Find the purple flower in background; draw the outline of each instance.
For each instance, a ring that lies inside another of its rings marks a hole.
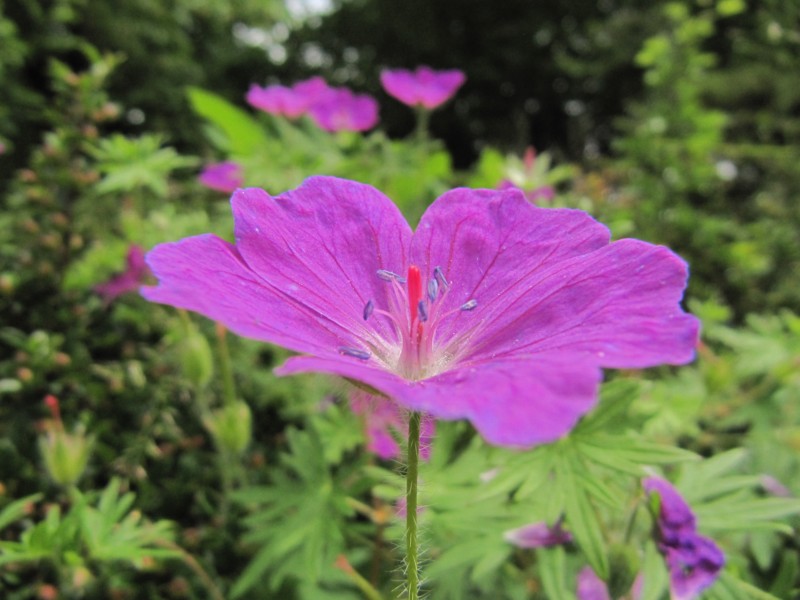
[[[351,407],[355,413],[362,415],[365,421],[368,449],[384,460],[398,458],[401,453],[400,447],[392,435],[390,430],[394,430],[406,438],[408,434],[408,421],[402,409],[388,398],[374,395],[359,390],[352,393],[350,399]],[[430,443],[434,434],[435,424],[432,418],[427,416],[422,419],[420,441],[420,457],[424,460],[428,460],[430,453]]]
[[[298,82],[290,87],[279,85],[271,85],[263,87],[253,84],[246,95],[246,100],[251,106],[272,114],[285,116],[290,119],[295,119],[307,113],[312,106],[320,101],[329,93],[330,89],[324,79],[320,77],[314,77]]]
[[[138,245],[131,245],[128,250],[126,258],[126,270],[113,276],[106,282],[99,284],[94,287],[94,291],[102,297],[106,303],[109,303],[121,295],[130,292],[138,290],[148,275],[149,270],[145,261],[145,253],[142,247]]]
[[[421,106],[429,110],[436,108],[451,98],[457,90],[465,81],[465,74],[459,70],[447,70],[437,71],[425,66],[420,66],[414,71],[400,69],[396,70],[385,70],[381,72],[380,79],[382,86],[389,95],[411,107]]]
[[[199,182],[206,187],[225,193],[230,193],[242,186],[244,180],[241,166],[235,162],[229,161],[220,163],[210,164],[205,167],[198,178]]]
[[[580,571],[577,578],[577,596],[578,600],[611,600],[609,592],[606,584],[603,580],[599,578],[591,568],[587,566]],[[643,579],[640,573],[636,578],[628,594],[623,596],[624,599],[637,600],[641,599],[643,584]]]
[[[604,581],[598,577],[592,569],[587,566],[580,570],[577,579],[577,596],[578,600],[611,600],[607,587]]]
[[[354,94],[351,90],[344,88],[330,88],[328,92],[310,107],[310,116],[319,127],[329,132],[348,131],[365,131],[370,129],[378,123],[378,102],[369,95]]]
[[[456,189],[441,196],[426,211],[414,233],[389,198],[367,185],[329,177],[313,177],[296,189],[273,198],[261,189],[240,189],[232,196],[236,245],[209,234],[157,246],[147,257],[160,285],[142,290],[147,299],[198,312],[222,323],[237,334],[281,345],[303,354],[289,359],[276,373],[326,372],[357,381],[392,399],[403,408],[446,420],[469,419],[489,443],[525,447],[552,441],[564,435],[595,404],[602,368],[641,368],[663,363],[682,364],[693,359],[699,322],[679,308],[687,277],[687,264],[668,249],[632,239],[609,242],[609,230],[580,210],[538,208],[514,191]]]
[[[551,527],[544,521],[532,523],[515,529],[506,531],[503,535],[504,539],[517,547],[529,549],[563,544],[572,541],[573,536],[562,528],[560,519]]]
[[[667,481],[658,477],[651,477],[643,480],[643,488],[651,495],[655,493],[659,498],[659,512],[656,525],[659,550],[664,556],[670,575],[670,586],[673,600],[688,600],[696,597],[716,580],[725,563],[725,556],[712,540],[697,533],[695,517],[689,506],[672,485]]]
[[[507,178],[502,180],[498,186],[500,190],[519,189],[531,203],[536,204],[540,201],[551,201],[555,196],[555,189],[546,182],[551,158],[545,153],[538,161],[536,150],[530,145],[525,152],[520,165],[515,158],[510,159],[511,164],[507,169]]]
[[[512,182],[511,180],[506,179],[501,181],[497,188],[500,190],[504,190],[515,189],[521,191],[529,202],[536,204],[540,201],[551,201],[555,196],[555,191],[553,187],[549,185],[545,185],[531,189],[526,190],[521,188]]]

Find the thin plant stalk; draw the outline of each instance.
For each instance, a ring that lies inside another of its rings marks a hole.
[[[406,487],[406,561],[408,600],[418,600],[418,590],[419,586],[418,573],[419,569],[418,560],[417,522],[418,472],[421,416],[419,412],[412,412],[409,419],[408,453],[407,462]]]
[[[232,405],[236,400],[236,394],[229,350],[227,340],[227,331],[223,324],[216,323],[216,333],[218,345],[219,361],[222,382],[223,394],[223,399],[226,405]]]

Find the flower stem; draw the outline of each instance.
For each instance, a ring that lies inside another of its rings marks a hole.
[[[236,394],[229,349],[227,344],[226,329],[221,323],[217,323],[215,328],[218,344],[219,362],[222,380],[223,398],[225,404],[230,405],[236,401]]]
[[[407,464],[406,491],[406,561],[408,600],[418,600],[418,555],[417,532],[417,509],[418,471],[421,415],[417,411],[410,414],[409,423],[408,450]]]
[[[429,110],[419,106],[416,111],[416,124],[415,135],[417,142],[424,146],[427,143],[430,114]]]

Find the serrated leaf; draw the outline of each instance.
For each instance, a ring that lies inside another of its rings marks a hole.
[[[599,432],[606,432],[619,429],[626,413],[631,404],[639,395],[640,385],[639,381],[625,380],[619,380],[604,385],[601,390],[600,399],[597,407],[579,422],[570,436],[577,438]]]
[[[36,493],[12,502],[3,508],[0,512],[0,530],[22,518],[28,512],[28,505],[39,501],[44,495],[40,493]]]
[[[566,600],[575,600],[576,597],[572,590],[572,586],[567,584],[568,578],[566,571],[565,554],[563,547],[558,546],[550,548],[543,548],[537,551],[538,572],[546,598],[556,598]]]
[[[566,452],[556,460],[556,470],[557,484],[561,489],[564,501],[566,520],[575,539],[594,571],[604,580],[608,579],[609,573],[609,564],[607,555],[605,551],[606,545],[598,519],[583,482],[591,476],[570,453]]]

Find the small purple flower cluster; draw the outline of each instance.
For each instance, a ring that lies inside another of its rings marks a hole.
[[[331,87],[320,77],[313,77],[296,83],[292,86],[274,85],[263,87],[253,84],[245,97],[247,102],[255,108],[274,115],[295,119],[307,115],[321,128],[329,132],[346,131],[367,131],[378,123],[378,102],[368,95],[357,94],[345,87]]]
[[[658,477],[651,477],[644,480],[643,486],[649,495],[658,495],[659,503],[656,527],[659,551],[663,554],[670,574],[670,584],[673,600],[689,600],[696,597],[716,580],[725,563],[724,554],[711,539],[697,533],[696,520],[689,506],[672,485],[667,481]]]
[[[369,95],[357,94],[345,87],[331,87],[320,77],[313,77],[290,86],[272,85],[264,87],[253,84],[245,97],[251,106],[272,114],[295,120],[306,114],[321,128],[327,131],[367,131],[378,123],[378,102]],[[412,107],[421,106],[429,110],[436,108],[451,98],[465,80],[463,72],[456,70],[436,71],[423,65],[414,71],[402,70],[386,70],[381,73],[381,83],[389,95]]]

